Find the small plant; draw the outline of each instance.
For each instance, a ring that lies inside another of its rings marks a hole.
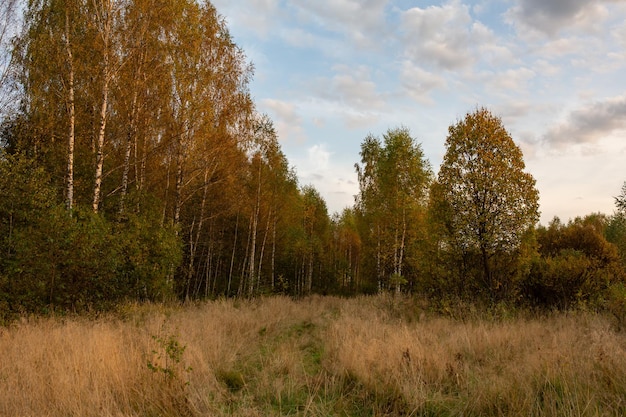
[[[157,349],[152,350],[153,360],[148,360],[147,365],[148,369],[155,373],[162,374],[167,382],[171,382],[180,376],[180,371],[187,372],[191,372],[192,368],[187,366],[185,369],[181,363],[186,346],[181,344],[177,339],[175,335],[171,335],[164,337],[152,335],[152,339],[159,345]],[[188,385],[188,381],[184,384]]]

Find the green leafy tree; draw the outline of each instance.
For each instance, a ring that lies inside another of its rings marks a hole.
[[[408,129],[404,128],[389,129],[383,136],[383,142],[371,135],[366,138],[361,147],[361,164],[356,165],[360,189],[357,202],[361,234],[364,244],[366,275],[375,276],[378,289],[388,288],[399,292],[402,284],[415,278],[414,265],[416,242],[425,235],[424,223],[427,192],[432,176],[430,165],[424,156],[421,146],[412,138]]]
[[[441,240],[436,244],[456,266],[462,289],[480,292],[488,298],[494,299],[512,295],[522,267],[521,263],[532,247],[532,236],[528,234],[538,220],[538,194],[533,177],[525,170],[522,153],[502,124],[501,120],[486,109],[480,108],[450,127],[446,143],[446,153],[431,195],[431,212],[441,234]]]

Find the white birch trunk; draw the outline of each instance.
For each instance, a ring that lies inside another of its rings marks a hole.
[[[103,69],[102,73],[103,77],[102,100],[100,110],[100,121],[96,145],[96,161],[95,178],[93,198],[93,212],[98,213],[101,197],[101,193],[104,158],[104,147],[108,110],[109,83],[111,78],[110,57],[109,47],[111,38],[112,18],[112,9],[110,0],[104,1],[101,10],[96,4],[96,8],[101,14],[96,17],[99,21],[99,29],[103,44]]]
[[[74,86],[74,73],[73,56],[70,35],[69,13],[66,8],[65,23],[65,44],[68,66],[68,108],[69,118],[68,141],[67,177],[66,192],[66,206],[69,211],[73,210],[74,192],[74,158],[75,136],[75,109]]]

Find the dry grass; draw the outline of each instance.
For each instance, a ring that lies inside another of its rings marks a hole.
[[[246,302],[227,300],[180,308],[157,306],[129,306],[114,316],[104,318],[30,319],[0,330],[0,415],[13,416],[264,416],[268,415],[351,416],[409,415],[418,416],[626,416],[626,334],[614,331],[608,318],[589,313],[557,314],[542,318],[531,318],[455,320],[427,313],[410,300],[393,300],[383,297],[348,299],[313,297],[298,301],[277,297]]]

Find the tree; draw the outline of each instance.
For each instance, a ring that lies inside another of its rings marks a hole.
[[[360,290],[360,273],[359,269],[361,246],[361,238],[358,230],[355,210],[351,208],[346,208],[339,214],[336,212],[332,219],[332,250],[331,250],[333,274],[336,280],[336,285],[339,291],[343,293],[354,293]]]
[[[449,128],[444,159],[432,195],[432,212],[435,218],[442,226],[443,236],[442,247],[454,252],[454,258],[462,274],[476,273],[478,288],[491,298],[509,294],[515,288],[513,280],[518,272],[520,256],[530,243],[524,240],[538,220],[538,192],[535,187],[535,180],[525,169],[522,153],[502,124],[501,119],[484,108],[480,108]],[[477,263],[481,266],[480,271],[471,271],[471,265]]]
[[[306,186],[302,188],[303,206],[303,224],[305,240],[302,264],[303,275],[299,287],[302,294],[310,294],[314,285],[314,277],[323,278],[320,273],[316,274],[315,271],[320,271],[323,264],[325,253],[325,244],[328,240],[328,234],[330,226],[330,220],[328,215],[326,203],[316,189],[311,186]]]
[[[429,163],[425,158],[420,145],[412,138],[408,129],[404,128],[389,129],[383,136],[383,142],[371,135],[366,138],[361,147],[361,165],[356,165],[360,189],[357,199],[357,208],[361,221],[361,232],[367,253],[364,260],[370,264],[369,270],[374,269],[371,275],[377,277],[378,289],[393,288],[396,292],[400,291],[400,284],[407,281],[406,277],[411,261],[415,256],[411,251],[416,248],[415,243],[424,233],[423,227],[427,192],[432,175]]]

